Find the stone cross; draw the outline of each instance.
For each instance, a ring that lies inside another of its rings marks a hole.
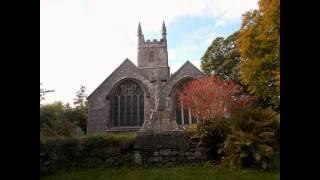
[[[155,71],[155,77],[156,81],[155,86],[155,109],[156,111],[160,111],[163,110],[163,99],[162,95],[163,97],[161,90],[162,86],[161,85],[161,81],[159,75],[158,76],[156,69]]]

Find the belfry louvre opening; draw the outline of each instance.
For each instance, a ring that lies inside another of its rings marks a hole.
[[[113,92],[111,96],[111,111],[112,123],[113,127],[133,127],[142,126],[144,121],[144,94],[142,89],[139,84],[132,80],[126,80],[119,84]]]

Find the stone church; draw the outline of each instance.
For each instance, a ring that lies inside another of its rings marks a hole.
[[[178,103],[178,93],[188,81],[202,78],[204,74],[190,62],[186,61],[175,73],[171,74],[169,64],[168,66],[167,33],[164,21],[162,25],[161,40],[145,40],[140,23],[138,26],[138,43],[137,66],[128,59],[125,59],[120,66],[113,71],[88,97],[88,102],[89,110],[88,115],[87,130],[88,134],[110,132],[139,131],[146,131],[150,130],[159,132],[164,131],[178,130],[187,124],[196,123],[197,119],[191,114],[190,110],[185,108]]]

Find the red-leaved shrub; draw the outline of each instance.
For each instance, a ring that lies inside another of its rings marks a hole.
[[[194,80],[188,83],[179,94],[180,94],[180,99],[179,103],[183,103],[183,106],[190,108],[192,114],[197,117],[200,122],[206,120],[214,119],[218,117],[226,117],[230,115],[234,110],[252,103],[256,98],[252,96],[241,94],[241,87],[235,82],[231,80],[223,80],[216,76],[208,76],[204,78],[199,80]]]

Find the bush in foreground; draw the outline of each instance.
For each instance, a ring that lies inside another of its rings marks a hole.
[[[216,161],[220,161],[221,157],[221,154],[218,154],[219,145],[224,142],[230,130],[229,129],[228,119],[222,118],[214,118],[214,119],[207,121],[201,122],[203,123],[198,124],[198,128],[197,128],[200,141],[203,145],[209,148],[208,154],[210,159],[212,159]]]
[[[279,115],[270,109],[262,109],[246,108],[236,113],[231,117],[230,122],[230,133],[227,137],[220,151],[224,153],[223,164],[231,168],[238,168],[242,167],[259,168],[267,169],[272,167],[272,162],[275,156],[275,149],[278,145],[276,133],[279,129]]]
[[[72,167],[82,167],[86,168],[102,166],[117,166],[125,163],[127,164],[131,162],[128,153],[133,147],[135,137],[131,135],[96,135],[94,136],[74,137],[40,140],[40,174],[43,175],[53,173],[57,171],[62,169],[66,169]]]

